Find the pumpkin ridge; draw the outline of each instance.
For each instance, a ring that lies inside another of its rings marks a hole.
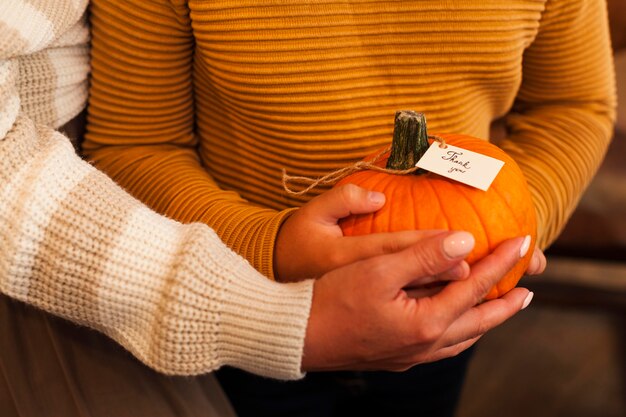
[[[389,181],[389,184],[387,189],[385,190],[389,190],[390,195],[395,195],[396,190],[398,187],[398,183],[401,181]],[[393,215],[389,215],[387,219],[387,230],[393,230],[392,225],[393,221],[395,220]],[[411,213],[415,213],[412,210]]]
[[[387,186],[388,179],[383,175],[377,175],[380,173],[376,173],[376,174],[368,178],[361,183],[357,182],[356,184],[361,187],[365,188],[367,190],[376,190],[385,194],[385,204],[378,210],[384,210],[387,205],[391,203],[388,197]],[[367,227],[363,226],[359,226],[365,230],[372,230],[376,223],[379,211],[376,211],[367,215]]]
[[[472,208],[474,212],[475,212],[483,231],[484,237],[487,242],[488,249],[490,252],[494,249],[492,245],[492,241],[490,240],[490,236],[488,232],[490,230],[486,226],[480,212],[472,200],[467,196],[465,186],[461,185],[456,185],[455,187],[459,192],[459,193],[468,203]]]
[[[496,185],[497,184],[492,184],[492,188],[494,193],[502,200],[508,209],[511,214],[512,217],[515,221],[519,230],[523,230],[523,225],[520,224],[515,213],[515,212],[508,202],[502,195],[499,191]]]
[[[432,190],[438,205],[439,209],[439,211],[444,214],[443,215],[442,217],[445,221],[445,227],[447,230],[451,230],[451,225],[448,219],[447,213],[445,212],[444,207],[442,203],[442,201],[433,184],[430,183],[430,181],[424,181]]]
[[[380,185],[383,184],[383,190],[385,194],[386,198],[385,204],[389,207],[390,201],[387,201],[387,189],[389,180],[386,176],[382,175],[377,175],[374,177],[378,180],[369,185],[368,184],[368,189],[373,190],[381,190]],[[368,230],[372,230],[376,220],[376,212],[374,212],[369,218]],[[389,223],[386,227],[389,228]]]

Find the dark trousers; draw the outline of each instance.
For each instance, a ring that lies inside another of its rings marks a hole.
[[[455,412],[471,351],[467,351],[456,357],[434,363],[416,366],[402,373],[382,372],[341,372],[309,373],[303,380],[287,382],[276,381],[262,378],[231,368],[225,368],[217,372],[218,379],[236,411],[239,417],[333,417],[357,415],[361,417],[369,416],[384,417],[403,416],[452,417]]]

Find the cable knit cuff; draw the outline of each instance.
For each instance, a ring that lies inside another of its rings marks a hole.
[[[290,284],[280,284],[267,280],[261,282],[257,279],[250,279],[251,274],[247,273],[237,274],[238,285],[232,287],[225,295],[220,322],[220,331],[218,337],[218,356],[226,364],[249,371],[256,374],[281,379],[297,379],[302,377],[301,365],[306,329],[311,305],[313,286],[313,280]]]

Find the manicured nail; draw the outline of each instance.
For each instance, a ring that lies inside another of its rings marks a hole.
[[[386,198],[384,193],[377,192],[373,191],[369,191],[368,195],[369,201],[376,205],[381,205],[385,203]]]
[[[445,238],[443,242],[443,249],[446,255],[450,258],[455,258],[467,255],[473,249],[475,242],[473,235],[471,233],[462,231],[464,232],[457,232]]]
[[[447,280],[458,280],[464,278],[469,275],[469,265],[464,261],[462,261],[450,269],[446,275]]]
[[[534,294],[533,292],[529,292],[529,293],[525,299],[524,301],[521,309],[523,310],[524,309],[530,304],[533,298]]]
[[[530,235],[526,235],[521,245],[520,250],[520,258],[524,257],[527,253],[530,247],[531,239]]]
[[[528,266],[527,269],[527,274],[533,275],[536,271],[540,270],[541,265],[541,261],[537,252],[538,251],[534,251]]]

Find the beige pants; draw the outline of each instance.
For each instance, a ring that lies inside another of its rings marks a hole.
[[[213,375],[190,378],[164,376],[146,367],[121,347],[100,333],[81,327],[0,295],[0,416],[5,417],[112,417],[139,416],[161,417],[234,416],[233,410]]]

